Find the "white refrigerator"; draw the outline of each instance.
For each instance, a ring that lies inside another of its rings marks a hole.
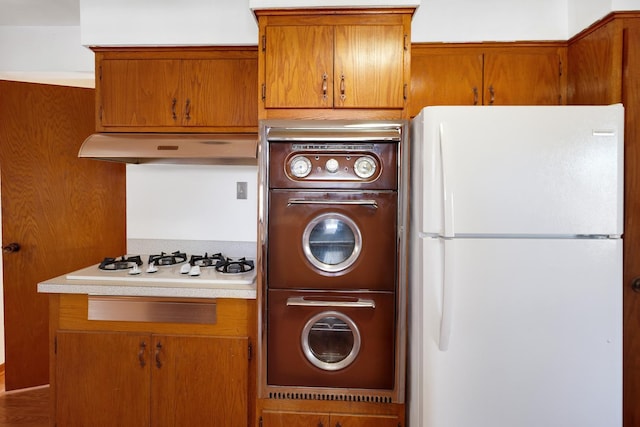
[[[623,106],[619,104],[608,106],[427,107],[411,122],[411,237],[409,291],[408,427],[614,427],[622,425],[622,251],[623,213]]]

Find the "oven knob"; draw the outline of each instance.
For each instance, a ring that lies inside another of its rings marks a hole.
[[[326,166],[325,164],[326,170],[330,173],[334,173],[338,171],[339,167],[339,163],[336,159],[332,158],[328,160],[327,159]]]
[[[290,170],[293,176],[299,178],[303,178],[307,176],[311,172],[312,168],[311,161],[307,157],[301,156],[296,156],[291,160],[290,165]]]
[[[354,170],[357,176],[363,179],[369,178],[375,174],[377,168],[375,159],[370,156],[365,156],[357,159],[354,164]]]

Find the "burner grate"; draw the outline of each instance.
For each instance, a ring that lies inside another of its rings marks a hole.
[[[169,254],[162,252],[159,254],[150,255],[148,263],[153,264],[157,266],[165,266],[178,264],[186,261],[187,257],[186,253],[178,251]]]
[[[227,258],[222,262],[215,267],[218,272],[225,273],[234,274],[245,273],[254,270],[254,262],[251,260],[247,260],[243,257],[235,259],[231,258]]]
[[[107,257],[99,264],[99,269],[104,270],[124,270],[132,268],[135,266],[139,266],[143,264],[141,257],[136,255],[137,256],[131,256],[129,257],[123,256],[119,258],[111,258]]]
[[[216,253],[209,256],[206,252],[205,255],[192,255],[189,262],[193,266],[208,267],[213,266],[215,267],[222,263],[226,262],[226,258],[220,253]]]

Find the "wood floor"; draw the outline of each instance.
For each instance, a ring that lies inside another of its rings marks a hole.
[[[5,392],[4,371],[0,371],[0,427],[49,427],[49,387],[45,386],[21,391],[17,391]]]

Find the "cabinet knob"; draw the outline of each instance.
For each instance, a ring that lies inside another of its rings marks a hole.
[[[638,278],[633,279],[631,283],[631,287],[634,292],[640,292],[640,277],[636,277]]]
[[[494,104],[495,100],[495,91],[492,85],[490,85],[489,88],[490,97],[489,104],[492,105]]]
[[[177,99],[175,98],[173,98],[172,101],[171,109],[173,121],[177,119],[176,109]]]
[[[324,73],[322,76],[322,94],[323,100],[326,100],[327,98],[328,82],[327,84],[328,77],[327,73]]]
[[[156,345],[155,358],[156,366],[157,368],[161,368],[162,366],[162,361],[160,355],[162,349],[162,345],[159,341]]]
[[[340,88],[340,97],[343,102],[346,98],[345,89],[345,78],[344,74],[341,75]]]

